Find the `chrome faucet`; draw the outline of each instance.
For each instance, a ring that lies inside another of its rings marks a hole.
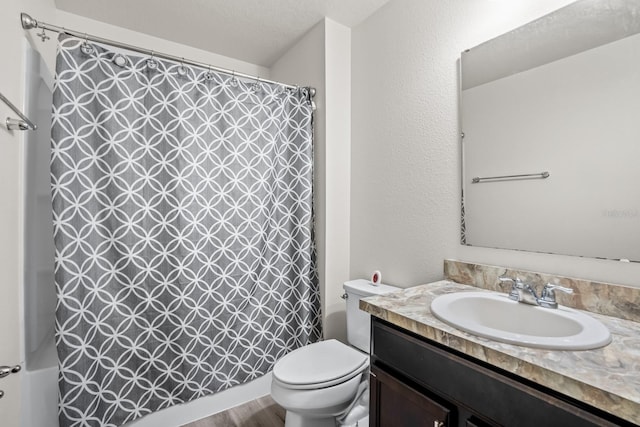
[[[519,278],[513,279],[506,277],[501,276],[497,279],[499,279],[501,285],[505,283],[510,282],[512,285],[511,289],[509,293],[509,299],[519,302],[521,300],[520,291],[523,287],[523,282]]]
[[[547,283],[544,287],[542,291],[541,297],[538,301],[538,305],[542,307],[555,309],[558,308],[558,304],[556,301],[555,291],[560,291],[567,294],[572,294],[574,293],[573,289],[549,283]]]
[[[498,278],[501,283],[511,282],[512,286],[509,294],[509,298],[515,301],[533,305],[537,305],[546,308],[556,309],[558,305],[556,301],[555,291],[560,291],[569,294],[573,294],[573,289],[549,283],[546,284],[543,289],[540,297],[538,297],[536,292],[532,285],[524,282],[519,278],[513,279],[506,277],[500,277]]]

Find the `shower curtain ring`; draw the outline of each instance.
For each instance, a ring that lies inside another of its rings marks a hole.
[[[184,64],[184,57],[181,58],[180,66],[178,69],[178,73],[180,76],[184,76],[187,74],[187,70]]]
[[[81,46],[81,50],[84,54],[88,55],[92,53],[93,52],[93,48],[88,42],[88,36],[86,32],[84,35],[84,40]]]
[[[148,68],[151,69],[156,69],[158,65],[158,64],[154,57],[155,56],[155,52],[156,51],[152,50],[150,52],[150,58],[147,59],[146,63]]]
[[[236,87],[238,83],[238,81],[235,74],[236,74],[235,70],[232,70],[231,86],[234,87]]]
[[[211,69],[211,65],[209,64],[207,73],[205,75],[205,80],[209,81],[213,80],[214,77]]]
[[[260,85],[260,78],[261,77],[257,76],[256,80],[252,86],[252,88],[254,91],[258,91],[259,90],[261,86]]]

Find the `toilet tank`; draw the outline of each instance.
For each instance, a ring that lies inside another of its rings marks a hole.
[[[367,353],[370,353],[370,315],[359,309],[359,300],[366,297],[384,294],[401,289],[396,287],[382,284],[378,285],[374,285],[368,280],[358,279],[345,282],[343,286],[346,293],[346,309],[347,339],[349,344]]]

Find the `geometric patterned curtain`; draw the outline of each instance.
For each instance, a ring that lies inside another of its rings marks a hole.
[[[55,283],[57,292],[56,343],[59,361],[59,418],[61,426],[118,426],[156,410],[226,389],[265,375],[286,352],[321,339],[320,306],[313,236],[312,106],[308,89],[286,90],[279,85],[243,81],[204,69],[121,51],[64,35],[59,38],[53,108],[51,173],[55,250]]]

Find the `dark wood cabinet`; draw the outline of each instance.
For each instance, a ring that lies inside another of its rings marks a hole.
[[[373,412],[370,416],[370,427],[384,427],[388,426],[399,427],[440,427],[451,426],[450,409],[432,398],[423,391],[417,390],[376,367],[372,367],[370,377],[371,407]]]
[[[454,351],[440,344],[410,333],[377,318],[372,319],[372,340],[370,398],[370,427],[424,426],[429,427],[449,426],[454,427],[590,427],[637,426],[612,415],[474,359]]]
[[[491,425],[479,420],[473,416],[466,420],[466,422],[465,427],[491,427]]]

